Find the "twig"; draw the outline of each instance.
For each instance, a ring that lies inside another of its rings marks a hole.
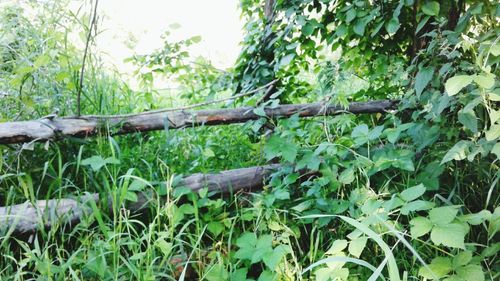
[[[157,110],[147,111],[140,114],[144,115],[153,114],[165,112],[180,111],[208,105],[234,99],[253,94],[261,90],[265,89],[274,85],[278,81],[276,79],[260,87],[247,92],[242,93],[225,98],[212,101],[204,102],[186,106],[174,108],[161,109]],[[128,113],[130,114],[112,115],[85,115],[85,118],[121,118],[132,117],[138,115],[138,113]],[[65,118],[75,118],[73,117],[62,117]],[[76,116],[79,117],[81,116]]]
[[[90,23],[85,47],[84,51],[84,55],[83,57],[79,80],[79,86],[77,90],[77,116],[81,116],[81,94],[83,86],[83,80],[85,65],[87,55],[90,41],[92,33],[92,30],[96,23],[98,0],[96,0],[95,3],[92,19]]]

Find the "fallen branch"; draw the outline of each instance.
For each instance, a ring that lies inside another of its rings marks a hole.
[[[95,193],[86,195],[73,199],[63,199],[39,200],[33,203],[27,202],[22,204],[4,207],[0,207],[0,233],[7,231],[16,234],[29,234],[34,233],[41,227],[48,228],[59,225],[66,225],[73,226],[80,222],[81,218],[85,215],[91,213],[91,209],[88,205],[89,201],[99,202],[99,194]],[[271,165],[261,166],[229,170],[213,174],[196,174],[183,178],[178,185],[186,187],[195,192],[205,187],[210,191],[214,191],[222,193],[235,192],[242,190],[248,191],[262,188],[265,177],[269,176],[274,170],[280,167],[279,163]],[[146,191],[137,194],[139,199],[135,202],[129,202],[124,207],[134,213],[147,208],[149,202],[155,198],[154,191]],[[111,200],[108,200],[108,213],[112,208]]]
[[[112,134],[124,134],[136,132],[144,132],[158,130],[162,130],[166,128],[175,129],[195,126],[240,123],[261,118],[258,114],[254,113],[254,107],[243,107],[232,109],[212,109],[192,111],[180,111],[151,113],[145,112],[125,117],[93,116],[70,117],[64,118],[46,118],[38,120],[0,123],[0,144],[11,144],[35,141],[52,140],[64,137],[78,137],[83,138],[95,135],[100,132],[108,132]],[[288,117],[294,114],[298,113],[300,117],[308,117],[326,115],[332,115],[349,112],[354,114],[369,113],[383,113],[395,107],[398,101],[386,100],[362,102],[351,103],[347,109],[337,106],[320,103],[283,105],[265,109],[266,116],[271,118],[282,117]]]

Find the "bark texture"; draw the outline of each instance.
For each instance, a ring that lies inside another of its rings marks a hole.
[[[33,203],[29,202],[12,206],[0,207],[0,233],[6,231],[16,234],[27,234],[34,233],[41,228],[48,228],[55,227],[59,225],[69,226],[73,226],[80,222],[82,217],[92,212],[91,207],[87,204],[91,201],[98,202],[100,195],[96,193],[92,194],[87,194],[78,198],[68,199],[39,200]],[[178,185],[186,187],[193,191],[197,191],[205,187],[212,191],[224,193],[229,192],[235,192],[239,190],[250,190],[262,188],[265,178],[276,169],[281,166],[277,164],[229,170],[212,174],[196,174],[183,178]],[[132,202],[122,206],[133,213],[136,213],[146,208],[151,200],[156,200],[153,191],[145,191],[138,194],[138,201]],[[112,211],[112,198],[108,198],[107,212]]]
[[[83,138],[95,135],[99,133],[122,134],[160,130],[167,128],[174,129],[196,126],[241,123],[262,117],[254,113],[252,106],[232,109],[211,109],[192,111],[146,112],[134,115],[111,117],[89,116],[54,118],[48,118],[30,121],[24,121],[0,123],[0,144],[11,144],[35,141],[56,140],[65,137],[76,137]],[[302,117],[308,117],[326,115],[333,115],[348,112],[355,114],[370,113],[382,113],[394,108],[398,102],[391,100],[381,100],[377,101],[351,103],[347,109],[337,106],[320,103],[282,105],[275,108],[265,108],[266,115],[271,118],[288,117],[297,113]]]

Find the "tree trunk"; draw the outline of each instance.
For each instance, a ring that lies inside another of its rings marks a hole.
[[[29,202],[12,206],[0,207],[0,232],[8,231],[17,234],[30,234],[34,233],[41,227],[47,228],[66,225],[73,226],[79,223],[83,216],[92,212],[88,204],[91,201],[98,202],[101,195],[95,193],[89,194],[73,199],[62,199],[40,200],[33,203]],[[230,170],[212,174],[196,174],[183,178],[178,185],[186,187],[195,192],[205,187],[210,191],[215,191],[221,193],[236,192],[242,190],[248,191],[255,190],[262,188],[265,178],[281,166],[278,164],[260,166]],[[156,194],[152,191],[145,191],[137,194],[139,199],[135,202],[129,202],[122,206],[133,213],[136,213],[148,207],[150,201],[155,201]],[[108,201],[107,212],[112,211],[112,198],[109,196]]]
[[[254,108],[250,107],[244,107],[233,109],[212,109],[192,111],[148,112],[130,115],[109,117],[89,116],[58,118],[48,118],[31,121],[24,121],[0,123],[0,144],[8,144],[59,139],[63,137],[76,137],[83,138],[95,135],[99,133],[108,133],[113,135],[160,130],[167,128],[174,129],[206,125],[240,123],[261,118],[262,117],[253,112]],[[395,107],[398,101],[388,100],[380,100],[381,101],[359,102],[351,103],[347,109],[337,106],[321,103],[281,105],[275,108],[269,108],[265,109],[266,116],[271,118],[286,117],[298,113],[300,117],[309,117],[327,115],[334,115],[349,112],[354,114],[369,113],[383,113]]]

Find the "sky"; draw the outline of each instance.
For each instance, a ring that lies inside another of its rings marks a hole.
[[[140,54],[146,54],[162,47],[163,43],[161,36],[172,25],[180,25],[180,27],[172,31],[170,38],[177,40],[186,39],[190,37],[200,35],[203,40],[191,49],[191,53],[195,55],[201,55],[211,60],[215,67],[225,69],[233,65],[240,51],[240,43],[243,35],[242,28],[243,24],[240,19],[239,0],[100,0],[98,7],[98,14],[100,18],[100,23],[99,27],[102,32],[96,39],[98,48],[106,54],[104,58],[114,65],[121,71],[130,71],[132,67],[123,63],[124,59],[131,56],[135,53]],[[126,42],[135,42],[133,50],[128,47]]]

